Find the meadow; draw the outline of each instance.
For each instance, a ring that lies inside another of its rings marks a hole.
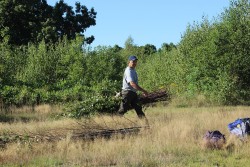
[[[232,122],[238,118],[249,117],[250,112],[250,108],[245,106],[196,107],[186,107],[184,108],[161,104],[147,107],[145,111],[148,119],[149,128],[144,120],[139,120],[134,111],[130,111],[123,117],[119,117],[112,115],[97,115],[89,118],[75,119],[64,118],[56,119],[53,115],[61,112],[59,107],[44,105],[38,106],[34,108],[24,107],[20,109],[16,109],[8,116],[14,118],[10,121],[0,122],[0,131],[10,134],[37,134],[49,137],[64,136],[59,139],[51,141],[47,140],[29,140],[29,138],[10,142],[1,147],[0,156],[0,162],[1,166],[101,166],[145,166],[149,167],[162,166],[195,166],[200,167],[223,166],[227,167],[246,166],[250,163],[250,149],[248,141],[243,142],[230,134],[227,128],[228,123]],[[88,125],[94,129],[96,127],[106,129],[117,129],[135,127],[141,127],[139,132],[123,134],[116,133],[108,137],[97,137],[93,139],[74,138],[74,130],[83,133],[80,129]],[[226,143],[222,149],[212,149],[204,148],[202,144],[202,138],[207,130],[218,130],[226,136]]]
[[[125,42],[123,47],[117,46],[100,46],[93,48],[86,44],[84,36],[79,34],[73,39],[68,39],[66,35],[57,42],[38,41],[27,45],[14,45],[9,40],[9,35],[0,40],[0,166],[36,166],[63,166],[67,167],[94,166],[144,166],[148,167],[163,166],[188,166],[207,167],[222,166],[226,167],[249,166],[250,158],[250,147],[247,141],[242,141],[230,134],[227,125],[238,118],[249,117],[250,91],[250,42],[249,37],[250,31],[249,12],[249,0],[231,0],[229,8],[210,21],[205,15],[200,22],[194,22],[188,25],[179,43],[163,43],[161,48],[156,49],[154,45],[137,46],[130,36]],[[154,104],[147,107],[145,111],[148,120],[139,120],[135,113],[131,111],[123,117],[113,115],[117,108],[119,99],[114,97],[116,92],[120,92],[124,70],[127,65],[127,59],[129,55],[136,55],[139,59],[137,68],[140,85],[151,93],[164,89],[167,93],[167,102]],[[209,130],[218,130],[226,136],[226,142],[221,149],[211,149],[204,147],[203,136]]]

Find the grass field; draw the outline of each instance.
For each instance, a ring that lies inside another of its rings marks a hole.
[[[27,108],[17,109],[10,115],[4,117],[6,121],[0,123],[1,136],[6,135],[6,139],[11,134],[21,134],[24,136],[28,134],[39,134],[40,138],[31,140],[28,138],[24,138],[8,143],[1,147],[0,156],[0,166],[68,166],[123,166],[138,167],[143,166],[148,167],[165,166],[182,167],[186,166],[209,167],[219,166],[222,167],[236,167],[249,166],[250,162],[250,147],[248,142],[243,142],[236,138],[231,136],[227,128],[228,123],[233,122],[236,118],[250,117],[250,107],[239,106],[229,107],[207,107],[179,108],[161,105],[147,108],[146,113],[150,127],[148,128],[144,120],[138,120],[134,111],[130,111],[122,118],[113,116],[101,115],[88,119],[77,120],[67,119],[54,119],[49,115],[60,112],[58,107],[42,106],[37,107],[31,111]],[[80,134],[85,132],[81,128],[87,128],[94,130],[100,128],[105,130],[110,129],[118,129],[134,127],[140,127],[140,131],[132,134],[115,134],[106,138],[99,137],[91,140],[83,139],[81,137],[75,138],[74,134]],[[227,142],[221,150],[214,149],[203,148],[202,141],[203,136],[207,130],[218,130],[225,135]],[[45,140],[50,137],[56,140]]]

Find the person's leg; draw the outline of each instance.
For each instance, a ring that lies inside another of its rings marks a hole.
[[[124,115],[128,110],[130,104],[129,91],[122,91],[122,100],[120,104],[120,109],[119,107],[118,114],[120,115]]]
[[[143,111],[142,112],[142,107],[139,103],[138,95],[136,93],[132,92],[133,93],[132,97],[133,95],[133,99],[131,101],[131,105],[135,110],[139,118],[145,118],[145,115]]]

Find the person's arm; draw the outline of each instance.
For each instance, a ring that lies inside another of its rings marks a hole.
[[[130,85],[135,89],[143,92],[143,93],[146,97],[148,94],[148,92],[141,87],[139,85],[132,81],[130,81]]]

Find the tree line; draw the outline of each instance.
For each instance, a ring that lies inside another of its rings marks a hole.
[[[96,112],[114,112],[117,101],[114,97],[115,92],[121,89],[123,71],[127,64],[127,57],[132,54],[138,56],[139,60],[137,68],[141,85],[151,91],[162,89],[167,90],[171,96],[171,100],[180,99],[177,105],[182,106],[192,105],[194,99],[198,101],[203,99],[202,105],[248,105],[250,98],[250,40],[249,36],[250,32],[250,5],[249,0],[232,0],[228,8],[223,11],[218,17],[211,21],[204,17],[202,21],[191,24],[187,27],[180,42],[177,45],[164,43],[161,48],[157,50],[154,45],[150,44],[143,46],[138,46],[133,43],[132,37],[128,38],[123,47],[117,45],[113,46],[99,46],[93,49],[83,42],[85,39],[83,35],[78,34],[72,39],[65,35],[53,43],[49,43],[45,40],[24,45],[14,45],[7,40],[2,40],[0,44],[0,93],[2,100],[6,106],[15,105],[33,105],[47,103],[61,104],[65,105],[65,115],[74,117],[78,117]]]

